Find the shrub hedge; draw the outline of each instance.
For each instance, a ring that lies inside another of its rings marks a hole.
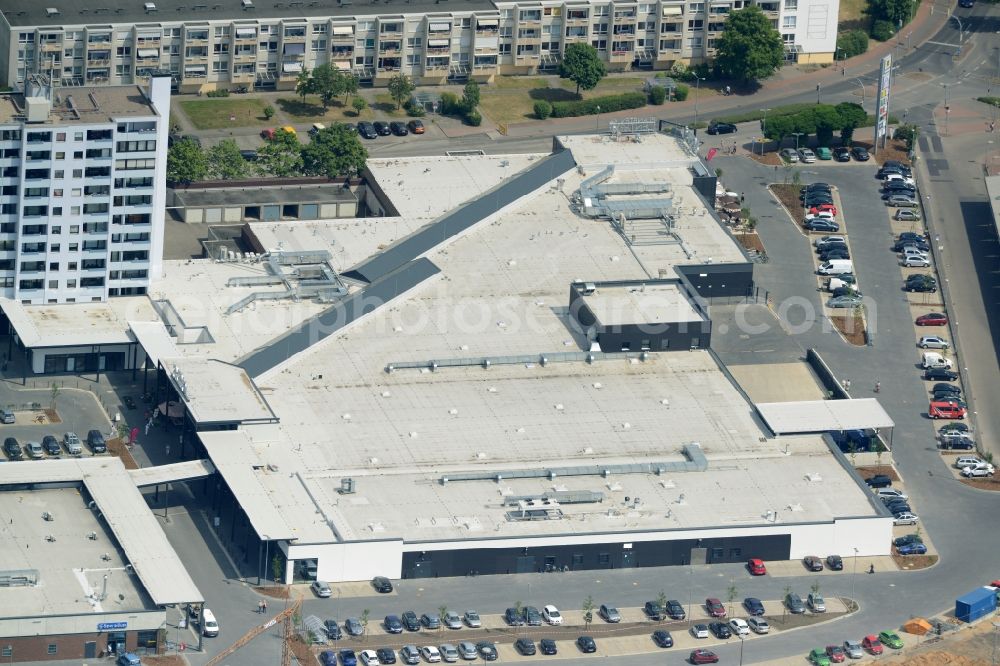
[[[571,117],[613,112],[628,109],[640,108],[646,105],[648,99],[644,93],[636,92],[630,92],[617,95],[610,95],[583,100],[558,102],[552,104],[552,116],[557,118],[564,117]]]
[[[549,117],[552,113],[552,107],[550,103],[544,100],[539,100],[534,103],[534,113],[537,118],[543,120]]]

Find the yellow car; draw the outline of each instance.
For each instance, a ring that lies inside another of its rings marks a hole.
[[[297,133],[294,127],[292,126],[283,126],[281,129],[284,131],[289,133],[293,135],[297,135]]]

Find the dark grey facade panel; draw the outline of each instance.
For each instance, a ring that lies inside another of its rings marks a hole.
[[[753,264],[748,262],[732,264],[706,264],[677,266],[676,270],[683,280],[689,287],[689,291],[703,299],[709,299],[713,297],[743,297],[752,293],[754,284],[753,279]]]
[[[403,553],[402,578],[419,578],[465,576],[471,573],[487,575],[540,572],[565,569],[571,571],[644,567],[681,566],[690,564],[693,550],[704,549],[705,564],[745,563],[747,559],[786,560],[790,559],[790,534],[739,537],[722,537],[634,542],[628,549],[623,542],[523,547],[479,548],[464,550],[409,552]],[[700,556],[695,552],[696,563]]]
[[[518,199],[526,195],[575,167],[576,163],[571,151],[565,150],[549,156],[490,191],[485,193],[466,205],[447,214],[344,273],[345,277],[372,282],[468,229]]]
[[[272,341],[266,346],[253,352],[238,363],[251,377],[256,377],[338,331],[348,324],[377,309],[401,294],[440,272],[439,268],[428,259],[422,258],[400,267]]]

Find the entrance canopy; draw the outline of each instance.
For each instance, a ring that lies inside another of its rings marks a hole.
[[[815,433],[835,431],[892,428],[895,424],[875,398],[867,399],[799,401],[791,402],[759,403],[755,405],[761,417],[775,434],[780,435]]]

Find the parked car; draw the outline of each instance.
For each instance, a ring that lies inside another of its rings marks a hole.
[[[542,626],[542,616],[538,609],[532,606],[526,606],[524,609],[524,617],[525,623],[529,626]]]
[[[357,657],[354,651],[350,649],[342,649],[339,653],[340,662],[342,666],[357,666]]]
[[[791,148],[786,148],[779,151],[779,156],[785,161],[791,163],[798,163],[800,158],[796,150]]]
[[[420,618],[420,622],[423,627],[430,630],[441,629],[441,622],[439,616],[435,613],[423,613]]]
[[[806,608],[800,596],[795,593],[788,593],[785,598],[785,603],[789,611],[794,614],[800,614],[805,613]]]
[[[709,126],[706,131],[710,135],[716,135],[734,133],[738,131],[737,125],[731,123],[717,122],[712,122]]]
[[[963,406],[950,402],[930,402],[928,412],[929,417],[933,419],[964,419],[968,410]]]
[[[383,121],[375,121],[372,125],[374,129],[378,136],[388,136],[392,134],[389,124]]]
[[[832,159],[833,154],[830,148],[826,147],[818,147],[815,152],[819,160],[827,161]]]
[[[889,476],[881,474],[877,474],[865,480],[866,484],[870,487],[875,489],[888,487],[892,486],[892,480]]]
[[[995,471],[994,467],[991,465],[985,465],[987,466],[971,467],[964,468],[960,473],[963,477],[970,478],[986,478],[994,475]]]
[[[409,133],[407,126],[404,122],[400,121],[392,121],[389,126],[391,133],[397,136],[407,136]]]
[[[0,408],[0,423],[5,424],[15,424],[15,416],[14,412],[6,409]]]
[[[718,639],[728,639],[732,637],[732,632],[727,624],[723,622],[712,622],[709,626],[711,633]]]
[[[328,640],[335,641],[342,639],[342,631],[337,620],[335,619],[326,619],[323,624]]]
[[[558,651],[556,642],[554,639],[544,638],[539,640],[539,649],[542,655],[556,655]]]
[[[915,525],[919,521],[918,516],[912,513],[902,513],[898,515],[894,515],[893,524],[897,526],[902,525]]]
[[[715,598],[707,598],[705,602],[705,607],[710,617],[717,618],[724,618],[726,615],[726,611],[725,607],[719,599]]]
[[[420,646],[420,653],[428,663],[436,663],[441,662],[441,655],[439,650],[436,646],[430,645]]]
[[[911,268],[921,268],[930,267],[931,263],[929,259],[926,255],[905,255],[900,264],[904,267]]]
[[[659,648],[668,648],[673,647],[674,643],[673,639],[669,631],[663,630],[657,630],[652,633],[652,640]]]
[[[312,582],[310,586],[315,595],[320,598],[328,598],[332,596],[332,591],[328,584],[324,581],[317,580]]]
[[[740,618],[731,618],[729,624],[729,628],[732,633],[737,636],[747,636],[750,632],[748,624],[746,621]]]
[[[474,643],[466,641],[458,642],[457,649],[461,658],[469,661],[477,659],[478,653],[476,646]]]
[[[861,641],[853,640],[846,640],[843,645],[844,651],[851,659],[861,659],[864,655],[863,649]]]
[[[846,654],[843,647],[839,645],[828,645],[826,648],[827,655],[832,663],[843,663],[846,659]]]
[[[61,448],[57,439],[51,435],[45,435],[42,440],[41,444],[44,450],[50,455],[59,455],[61,452]]]
[[[927,553],[927,547],[922,543],[913,543],[896,548],[899,555],[923,555]]]
[[[394,590],[391,582],[387,577],[381,576],[377,576],[372,579],[372,585],[375,590],[380,593],[390,593]]]
[[[667,603],[666,611],[669,617],[674,620],[684,620],[686,616],[683,605],[677,600],[670,599]]]
[[[579,636],[576,643],[581,652],[586,653],[595,653],[597,650],[596,641],[591,636]]]
[[[812,163],[816,162],[816,155],[810,148],[805,147],[798,150],[800,161],[804,163]]]
[[[908,496],[901,491],[891,488],[883,488],[876,490],[875,494],[880,498],[884,500],[887,499],[898,499],[907,500]]]
[[[88,445],[95,454],[107,453],[107,448],[106,443],[102,433],[99,430],[93,429],[88,432],[87,441]]]
[[[345,630],[349,636],[361,636],[364,632],[364,627],[358,618],[349,617],[345,622]]]
[[[753,616],[747,619],[747,623],[751,630],[758,634],[765,634],[769,633],[769,624],[765,618],[756,616]]]
[[[713,664],[719,662],[719,658],[713,651],[702,649],[694,649],[689,656],[689,662],[692,664]]]
[[[834,159],[839,162],[849,162],[851,159],[851,152],[849,148],[841,146],[833,149]]]
[[[821,559],[816,556],[811,555],[803,558],[803,563],[807,570],[812,571],[823,571],[823,564]]]
[[[79,455],[82,451],[81,443],[79,438],[74,432],[65,432],[63,438],[63,443],[69,453],[75,455]]]
[[[810,609],[815,613],[821,613],[826,612],[825,600],[819,592],[811,592],[807,598],[807,602]]]
[[[827,556],[826,560],[826,565],[830,570],[837,571],[843,570],[843,561],[840,555],[832,554]]]
[[[819,647],[812,649],[808,656],[809,663],[815,666],[830,666],[830,659],[826,652],[825,648]]]
[[[477,648],[479,652],[480,656],[482,656],[485,661],[496,661],[498,657],[498,652],[495,644],[489,641],[482,641],[477,643]]]
[[[940,336],[922,336],[918,341],[917,346],[923,349],[947,349],[951,346],[948,340]]]
[[[960,470],[969,467],[973,467],[985,464],[987,462],[975,456],[959,456],[954,463],[955,467]]]
[[[906,291],[920,293],[936,293],[937,289],[937,285],[936,282],[920,280],[915,280],[913,281],[909,281],[904,284],[904,290]]]
[[[839,231],[839,224],[830,220],[814,219],[806,222],[804,226],[810,231],[833,232]]]
[[[482,625],[481,619],[477,611],[473,610],[467,610],[464,614],[463,618],[467,626],[471,628],[480,628]]]
[[[419,618],[414,611],[409,610],[402,613],[401,620],[406,630],[411,632],[420,631],[421,625]]]
[[[29,441],[25,443],[24,449],[29,458],[37,460],[44,457],[44,450],[40,442],[34,441]]]
[[[453,611],[446,611],[444,615],[441,618],[442,623],[449,629],[454,630],[461,629],[463,626],[462,618],[459,614]]]
[[[762,616],[765,611],[764,607],[760,599],[753,597],[746,597],[743,602],[744,607],[750,616]]]
[[[543,618],[551,625],[561,625],[563,622],[563,617],[555,605],[545,605],[542,611]]]
[[[384,647],[376,649],[376,654],[380,664],[384,666],[394,664],[397,662],[397,661],[394,649]]]
[[[764,563],[761,559],[753,558],[748,561],[748,569],[751,575],[757,576],[766,575],[767,571]]]
[[[363,666],[380,666],[380,662],[377,653],[373,650],[362,650],[358,655]]]
[[[699,639],[707,639],[709,636],[709,630],[708,625],[701,623],[696,623],[691,626],[690,631],[693,637]]]
[[[405,664],[412,665],[420,663],[421,658],[419,649],[414,645],[407,645],[400,649],[400,658]]]
[[[918,202],[912,197],[900,194],[893,194],[887,196],[884,200],[885,205],[890,207],[905,208],[914,208],[919,206]]]
[[[918,326],[942,326],[948,324],[948,316],[942,313],[933,312],[918,316],[915,320],[915,324]]]
[[[894,631],[886,630],[878,633],[878,639],[882,644],[891,648],[892,649],[901,649],[905,646],[900,636]]]
[[[523,626],[525,622],[522,614],[518,612],[518,609],[512,607],[506,609],[504,616],[505,620],[509,626]]]
[[[666,614],[663,608],[655,601],[646,601],[643,610],[649,619],[657,621],[661,621],[666,618]]]
[[[835,218],[838,214],[838,210],[834,204],[830,203],[821,203],[814,206],[809,209],[809,213],[814,215],[822,212],[826,212],[832,214]]]
[[[425,134],[425,129],[424,125],[422,121],[418,119],[414,119],[409,121],[408,126],[409,131],[414,134]]]
[[[827,306],[832,309],[849,308],[855,308],[863,303],[863,299],[860,295],[854,294],[838,296],[830,299],[827,303]]]
[[[521,637],[516,640],[514,644],[515,648],[518,652],[520,654],[524,656],[531,656],[536,654],[537,650],[534,642],[532,639],[525,637]]]
[[[956,381],[959,377],[959,373],[954,371],[942,368],[929,368],[924,373],[924,379],[931,381]]]
[[[852,157],[858,161],[867,161],[871,158],[868,152],[864,147],[858,146],[854,146],[851,150]]]
[[[620,613],[616,607],[603,604],[599,607],[598,613],[607,623],[618,623],[621,621],[621,617]]]
[[[357,124],[358,133],[362,138],[369,139],[376,139],[378,135],[373,124],[367,121],[362,121]]]

